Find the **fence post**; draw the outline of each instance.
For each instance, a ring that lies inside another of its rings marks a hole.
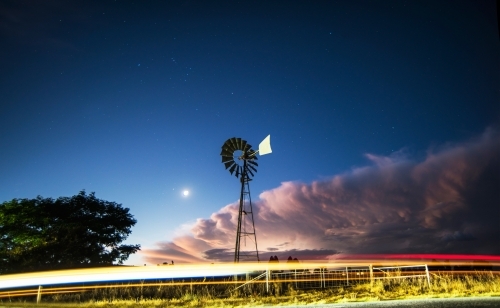
[[[324,272],[322,268],[320,268],[320,272],[322,283],[322,288],[326,288],[325,278],[324,276]]]
[[[294,279],[295,285],[295,289],[296,291],[298,287],[297,286],[297,269],[294,269]]]
[[[428,267],[426,263],[425,265],[426,274],[427,278],[428,284],[429,289],[431,287],[430,282],[430,277]]]
[[[269,293],[269,275],[270,273],[269,268],[266,268],[266,292]]]
[[[346,278],[347,286],[349,286],[349,282],[348,271],[348,267],[346,267]]]
[[[369,265],[370,277],[370,287],[373,288],[374,280],[373,272],[373,268],[372,264]]]
[[[41,298],[42,286],[40,285],[38,289],[37,298],[37,303],[38,305],[41,301]]]
[[[249,272],[246,272],[246,279],[245,284],[247,284],[245,288],[247,291],[251,291],[250,285],[248,283],[250,279],[250,275]]]

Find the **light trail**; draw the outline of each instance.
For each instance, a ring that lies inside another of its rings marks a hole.
[[[215,284],[238,283],[234,281],[222,282],[220,278],[251,273],[261,273],[265,271],[293,271],[305,269],[317,269],[321,268],[330,269],[360,267],[372,265],[385,266],[417,265],[426,264],[430,266],[455,266],[462,267],[471,266],[500,267],[500,256],[447,255],[351,255],[351,259],[347,259],[345,255],[340,259],[328,262],[309,261],[298,263],[240,263],[198,264],[136,267],[137,266],[120,266],[101,268],[79,269],[40,272],[6,275],[0,275],[0,290],[20,288],[81,283],[109,283],[114,282],[113,287],[119,287],[115,282],[124,281],[149,280],[169,280],[188,279],[200,277],[219,277],[218,281],[206,281],[201,284]],[[181,285],[181,282],[173,281],[167,285]],[[47,294],[48,289],[44,289],[44,294]],[[187,282],[183,285],[188,285],[193,282]],[[137,284],[145,287],[145,283]],[[67,286],[63,290],[71,290]],[[394,256],[400,256],[399,260]],[[106,287],[101,285],[100,288]]]
[[[238,281],[232,280],[225,280],[207,281],[199,279],[200,280],[168,281],[152,282],[130,283],[99,285],[52,287],[42,288],[43,295],[59,294],[80,293],[90,291],[94,289],[109,289],[143,287],[189,287],[198,286],[221,285],[234,286],[244,284],[243,280]],[[0,298],[7,298],[29,296],[36,296],[38,293],[38,288],[9,291],[0,291]],[[435,277],[440,277],[448,275],[460,276],[461,275],[479,275],[475,269],[468,271],[437,271],[429,273]],[[276,283],[302,283],[300,282],[310,283],[314,281],[306,278],[302,279],[295,276],[293,280],[287,279],[273,279],[269,282]],[[351,283],[361,281],[368,283],[369,276],[365,275],[359,276],[350,276],[349,280]],[[385,277],[379,273],[374,275],[374,279],[391,278],[389,279],[402,278],[409,278],[402,276],[395,276]],[[338,281],[345,281],[345,278],[331,278],[327,279],[323,278],[323,281],[329,282]],[[258,280],[251,282],[254,284],[265,284],[266,280]],[[488,272],[488,275],[496,275],[500,276],[500,272]],[[422,274],[422,271],[418,272],[414,271],[408,274]],[[317,282],[321,279],[318,272]],[[233,291],[228,289],[229,292]]]
[[[151,279],[174,279],[196,277],[213,277],[228,276],[246,273],[244,267],[231,264],[205,264],[201,265],[188,265],[136,267],[115,267],[80,269],[41,272],[7,275],[0,275],[0,289],[46,285],[64,284],[94,282],[125,281]]]

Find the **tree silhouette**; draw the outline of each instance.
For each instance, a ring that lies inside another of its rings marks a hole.
[[[119,204],[96,198],[94,193],[87,194],[83,191],[73,197],[61,197],[57,199],[38,197],[34,199],[15,199],[0,204],[0,273],[12,273],[56,269],[111,265],[115,262],[122,264],[131,254],[140,250],[140,245],[119,245],[131,232],[131,228],[137,222],[129,212],[129,208],[124,208]]]

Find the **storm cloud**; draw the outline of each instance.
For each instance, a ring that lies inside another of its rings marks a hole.
[[[437,150],[429,150],[424,159],[416,162],[401,151],[391,156],[365,155],[371,164],[327,179],[310,183],[284,182],[279,187],[261,193],[258,201],[254,202],[254,215],[261,260],[275,255],[284,260],[290,255],[302,259],[327,259],[336,254],[383,253],[455,253],[500,254],[500,240],[500,135],[497,129],[489,128],[479,137],[460,143],[443,145]],[[176,238],[171,242],[158,243],[157,249],[144,249],[141,253],[146,261],[156,263],[171,259],[187,262],[232,260],[238,211],[238,202],[224,207],[206,219],[198,219],[191,229],[191,234]],[[247,247],[251,250],[253,243]]]

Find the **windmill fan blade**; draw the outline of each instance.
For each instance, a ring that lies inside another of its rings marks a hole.
[[[235,151],[231,151],[227,149],[224,149],[222,150],[220,155],[224,156],[228,156],[232,157],[233,156],[233,152]]]
[[[272,153],[272,151],[270,143],[270,135],[268,135],[259,145],[259,153],[260,155],[264,155],[267,154]]]
[[[233,157],[231,156],[222,156],[222,161],[223,163],[228,162],[233,160]]]
[[[231,144],[233,149],[236,150],[238,149],[236,141],[236,138],[234,137],[230,139]]]
[[[232,175],[236,167],[238,167],[237,163],[236,165],[235,163],[229,170],[229,171]]]
[[[254,166],[248,165],[248,168],[252,169],[254,172],[257,172],[256,168]]]
[[[248,160],[248,164],[249,163],[255,166],[258,166],[258,163],[252,160]]]
[[[242,139],[240,138],[236,138],[236,145],[238,150],[242,150],[241,143]]]
[[[237,169],[236,167],[236,174],[235,174],[238,179],[240,173],[240,169],[239,165]]]
[[[246,152],[250,150],[252,146],[251,145],[247,143],[244,149],[244,152]]]
[[[225,169],[228,169],[230,166],[234,164],[234,162],[232,159],[231,161],[224,163],[225,167]]]
[[[220,155],[224,155],[226,152],[230,152],[227,148],[223,146],[221,150]]]
[[[252,177],[254,176],[253,172],[249,169],[247,169],[248,173],[250,173]]]
[[[223,143],[222,149],[226,149],[232,151],[234,151],[234,148],[231,141],[231,137],[230,139],[227,139],[224,144]]]
[[[242,140],[241,145],[241,149],[244,153],[246,150],[247,142],[246,140]]]

